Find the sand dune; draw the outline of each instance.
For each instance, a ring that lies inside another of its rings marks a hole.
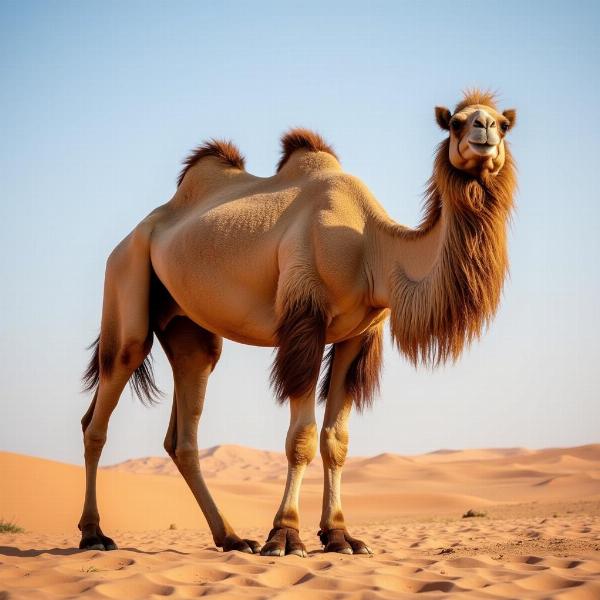
[[[0,453],[0,518],[15,520],[27,533],[0,535],[0,598],[143,598],[165,596],[192,598],[207,594],[224,598],[409,598],[424,592],[431,598],[600,598],[600,444],[573,448],[537,450],[518,449],[448,450],[417,456],[384,455],[350,458],[344,476],[344,508],[351,533],[368,541],[377,554],[370,558],[323,554],[316,535],[321,503],[322,472],[318,459],[309,468],[302,494],[302,536],[309,550],[309,558],[287,557],[279,559],[216,551],[198,507],[169,459],[158,457],[134,459],[100,470],[99,494],[103,528],[121,545],[119,550],[108,553],[75,550],[78,540],[76,527],[83,493],[83,468],[9,453]],[[207,482],[227,516],[244,536],[264,540],[283,489],[287,461],[282,454],[234,446],[223,446],[202,450],[202,466]],[[488,513],[485,518],[460,518],[469,507]]]

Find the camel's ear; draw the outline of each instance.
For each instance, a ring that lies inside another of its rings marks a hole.
[[[509,127],[508,130],[512,129],[516,123],[516,110],[514,109],[508,109],[503,112],[503,116],[507,119],[509,123]]]
[[[435,107],[435,114],[436,120],[439,126],[444,130],[449,130],[449,125],[451,117],[452,116],[450,112],[446,107],[442,107],[438,106],[439,107]]]

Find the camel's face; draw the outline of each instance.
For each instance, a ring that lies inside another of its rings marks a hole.
[[[465,171],[476,176],[485,171],[491,174],[496,174],[503,168],[505,157],[504,138],[516,121],[516,111],[508,110],[500,113],[490,106],[479,104],[475,104],[463,108],[452,115],[448,109],[441,107],[436,107],[436,118],[438,123],[442,128],[450,131],[450,141],[449,158],[452,165],[459,170]]]

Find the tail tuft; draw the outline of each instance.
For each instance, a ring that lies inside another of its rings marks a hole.
[[[153,369],[151,353],[149,353],[142,363],[134,372],[128,383],[132,391],[144,405],[151,406],[159,402],[163,395],[156,383]]]
[[[92,356],[82,377],[83,387],[83,392],[88,392],[95,391],[99,383],[100,365],[99,345],[100,341],[100,336],[98,335],[94,342],[87,347],[86,350],[93,350]]]
[[[163,394],[156,383],[152,363],[152,357],[149,352],[141,365],[136,369],[129,380],[129,384],[132,391],[144,405],[150,406],[156,404],[161,398]],[[87,367],[82,377],[83,387],[84,392],[94,392],[98,387],[100,379],[100,336],[98,336],[87,349],[93,351]],[[109,372],[113,364],[113,357],[107,357],[103,360],[104,370]]]

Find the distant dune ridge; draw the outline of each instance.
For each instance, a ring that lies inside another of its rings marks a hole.
[[[100,470],[99,487],[103,528],[118,541],[121,549],[110,553],[74,551],[79,539],[76,527],[84,485],[83,467],[4,452],[0,453],[0,517],[14,522],[28,530],[21,534],[0,534],[0,597],[15,598],[145,598],[151,596],[195,597],[208,593],[221,598],[307,598],[401,598],[428,591],[434,599],[448,594],[476,598],[600,598],[600,443],[572,448],[442,450],[414,457],[387,453],[368,458],[350,457],[344,472],[344,507],[350,531],[368,541],[377,554],[372,558],[323,554],[316,534],[321,506],[322,469],[318,458],[309,467],[302,491],[302,535],[310,553],[306,560],[292,555],[277,559],[216,551],[201,513],[170,459],[159,457],[133,459]],[[218,446],[201,451],[201,469],[224,512],[240,532],[264,540],[279,500],[287,465],[284,454],[236,446]],[[470,508],[487,516],[463,519],[462,515]]]

